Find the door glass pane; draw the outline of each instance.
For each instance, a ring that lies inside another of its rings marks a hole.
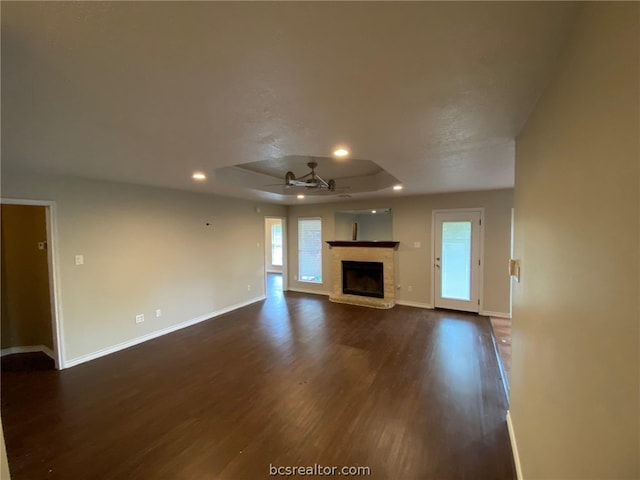
[[[299,270],[298,281],[305,282],[322,283],[322,227],[320,218],[298,219],[298,255],[299,253],[298,266]]]
[[[271,237],[272,253],[272,259],[271,264],[274,266],[282,266],[283,259],[282,256],[283,255],[282,248],[282,224],[273,224],[272,227]]]
[[[465,221],[449,222],[445,221],[442,224],[442,248],[441,271],[441,296],[445,298],[463,300],[470,300],[471,282],[471,221]]]

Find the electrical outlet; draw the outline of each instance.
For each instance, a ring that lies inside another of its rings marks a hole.
[[[413,285],[412,287],[411,285],[407,287],[408,292],[412,292],[413,290]]]
[[[75,255],[75,265],[83,265],[84,263],[84,256],[82,255]]]
[[[155,313],[156,318],[158,318],[162,316],[162,311],[161,309],[157,309],[156,308]]]
[[[251,291],[251,285],[249,285],[251,284],[247,285],[247,291]]]
[[[140,315],[136,315],[135,320],[136,323],[140,323],[144,322],[144,314],[138,314]]]

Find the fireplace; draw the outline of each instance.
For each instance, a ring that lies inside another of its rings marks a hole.
[[[329,299],[334,302],[384,309],[392,308],[395,304],[395,271],[394,252],[398,247],[399,242],[391,241],[328,241],[332,251],[332,261],[331,265],[332,285]]]
[[[353,261],[342,261],[342,290],[344,294],[357,295],[376,298],[384,298],[384,287],[383,266],[383,262]]]

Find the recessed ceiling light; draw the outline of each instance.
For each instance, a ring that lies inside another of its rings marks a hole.
[[[376,210],[372,210],[371,212],[372,214],[376,214],[378,212]]]
[[[300,194],[298,194],[297,197],[299,199],[304,199],[305,197],[304,195]]]
[[[347,149],[343,148],[338,148],[332,153],[337,157],[345,157],[349,155],[349,151]]]
[[[196,180],[201,181],[206,179],[206,175],[204,173],[200,172],[194,172],[192,176],[193,179]]]
[[[396,185],[392,188],[397,191],[404,189],[403,188],[403,186],[401,185]]]

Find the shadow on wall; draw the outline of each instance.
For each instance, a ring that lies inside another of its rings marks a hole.
[[[26,205],[3,205],[1,213],[1,346],[3,355],[25,351],[49,349],[50,354],[53,350],[53,341],[47,248],[46,207]]]

